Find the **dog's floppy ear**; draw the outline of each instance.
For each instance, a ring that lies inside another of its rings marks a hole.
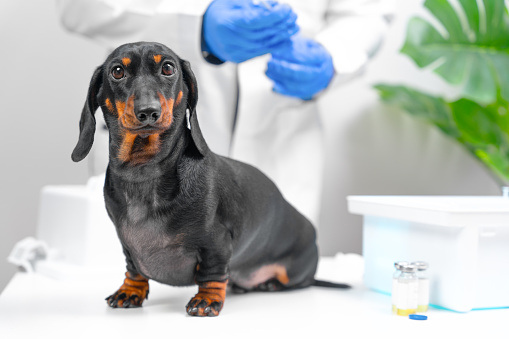
[[[102,75],[103,67],[99,66],[95,71],[92,77],[89,87],[86,101],[82,111],[81,117],[79,125],[80,131],[78,142],[73,151],[71,157],[73,161],[78,162],[84,159],[89,152],[93,144],[96,125],[95,112],[99,106],[97,96],[102,84]]]
[[[199,152],[203,155],[208,151],[208,147],[202,135],[198,122],[196,114],[196,109],[198,97],[198,91],[196,79],[191,69],[189,62],[185,60],[181,60],[182,69],[183,77],[184,82],[187,87],[188,91],[187,104],[187,109],[189,109],[189,121],[191,132],[191,136],[194,143]]]

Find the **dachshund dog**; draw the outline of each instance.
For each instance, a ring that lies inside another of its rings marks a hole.
[[[343,287],[348,285],[321,282],[314,279],[318,258],[314,226],[286,201],[273,183],[255,167],[214,154],[208,147],[200,131],[196,114],[197,82],[188,62],[179,58],[171,49],[159,43],[138,42],[120,46],[111,53],[103,64],[96,69],[91,80],[86,101],[81,115],[79,140],[72,154],[73,161],[82,161],[92,148],[95,129],[95,111],[101,106],[109,132],[109,160],[104,189],[104,194],[107,211],[116,228],[126,258],[127,270],[123,285],[106,300],[110,307],[139,307],[148,296],[150,279],[173,286],[199,285],[198,292],[186,306],[187,314],[195,316],[217,316],[222,309],[228,285],[235,292],[284,290],[306,287],[312,285]]]

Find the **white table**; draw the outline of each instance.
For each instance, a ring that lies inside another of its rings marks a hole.
[[[108,307],[104,299],[121,285],[123,278],[123,270],[115,268],[106,274],[56,280],[40,274],[17,273],[0,296],[0,338],[10,339],[25,338],[134,338],[138,336],[145,338],[318,338],[462,338],[509,338],[509,309],[474,311],[464,314],[430,308],[427,321],[417,321],[391,314],[391,297],[368,290],[362,286],[362,259],[358,256],[345,255],[334,258],[321,258],[317,278],[339,280],[351,283],[354,287],[350,291],[315,287],[287,292],[269,293],[227,294],[225,305],[219,317],[211,318],[189,317],[185,312],[185,305],[197,291],[196,287],[177,288],[150,282],[150,295],[141,309],[113,309]]]

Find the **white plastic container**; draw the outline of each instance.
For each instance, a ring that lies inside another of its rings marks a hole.
[[[45,186],[41,191],[37,232],[37,239],[41,240],[57,252],[66,264],[82,267],[101,267],[116,265],[120,267],[125,267],[125,258],[113,224],[107,215],[102,190],[104,177],[92,177],[86,185],[62,186]]]
[[[351,213],[363,215],[363,254],[365,262],[364,282],[367,287],[385,293],[391,293],[393,268],[393,263],[400,260],[411,261],[423,260],[429,263],[430,297],[430,304],[461,312],[467,312],[473,309],[509,307],[509,236],[509,198],[499,197],[408,196],[349,196],[348,207]]]

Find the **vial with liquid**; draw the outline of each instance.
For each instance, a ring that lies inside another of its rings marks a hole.
[[[396,314],[400,316],[408,316],[409,314],[413,314],[417,312],[418,302],[418,294],[419,288],[417,274],[417,267],[412,264],[401,265],[401,273],[397,279],[396,290]]]
[[[419,288],[418,297],[418,303],[417,312],[420,313],[426,312],[428,310],[429,302],[429,296],[430,284],[428,275],[428,271],[429,265],[425,262],[419,261],[413,263],[417,269],[417,275]]]
[[[393,275],[392,284],[392,291],[391,295],[392,303],[392,313],[396,315],[396,309],[397,291],[397,287],[398,279],[401,274],[401,268],[404,264],[405,265],[409,263],[405,261],[399,261],[394,263],[395,271]]]

